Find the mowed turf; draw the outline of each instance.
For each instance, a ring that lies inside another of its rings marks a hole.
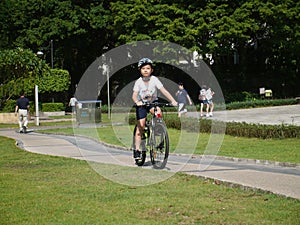
[[[252,190],[246,190],[228,187],[222,184],[217,184],[210,180],[182,174],[177,174],[160,183],[139,187],[122,185],[106,179],[101,176],[92,169],[87,162],[73,159],[35,154],[24,151],[15,146],[15,141],[4,137],[0,137],[0,187],[1,191],[0,198],[0,210],[1,224],[298,224],[300,220],[300,201],[275,195]],[[113,171],[120,169],[118,165],[105,165]]]

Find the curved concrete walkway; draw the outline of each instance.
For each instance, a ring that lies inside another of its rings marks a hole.
[[[275,163],[271,162],[263,162],[256,160],[233,159],[218,157],[213,160],[204,170],[199,167],[200,156],[195,156],[185,161],[183,157],[191,157],[187,156],[170,155],[167,166],[169,171],[177,172],[180,167],[180,172],[212,179],[223,182],[238,185],[244,188],[252,188],[266,191],[289,197],[300,199],[300,165]],[[41,154],[53,155],[67,157],[84,160],[90,160],[102,163],[107,163],[118,164],[121,162],[126,166],[134,166],[132,152],[105,146],[98,142],[87,139],[81,141],[87,145],[78,145],[74,136],[51,135],[46,135],[33,132],[26,134],[19,134],[13,129],[1,129],[0,136],[4,136],[12,138],[16,140],[19,146],[28,151]],[[267,108],[275,116],[271,117],[260,116],[257,110],[245,110],[248,114],[244,118],[251,122],[254,118],[263,122],[261,118],[266,118],[267,122],[271,122],[272,118],[277,123],[279,119],[276,117],[277,107]],[[284,107],[284,110],[296,110],[300,109],[298,105],[290,107]],[[286,114],[285,120],[288,121],[291,115]],[[291,114],[296,117],[300,111]],[[115,153],[113,160],[109,153]],[[242,117],[240,112],[232,112],[237,113]],[[217,111],[214,118],[217,118]],[[184,165],[181,164],[187,161]]]

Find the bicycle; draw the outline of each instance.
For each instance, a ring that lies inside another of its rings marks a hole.
[[[135,159],[136,164],[139,166],[143,166],[145,162],[146,158],[147,152],[150,151],[150,158],[152,165],[155,169],[162,169],[166,166],[169,154],[169,139],[167,129],[162,116],[157,114],[157,106],[171,106],[171,104],[154,102],[152,103],[145,103],[144,106],[149,106],[150,104],[154,106],[154,113],[150,121],[146,117],[146,124],[142,135],[141,148],[142,152],[141,153],[141,158]],[[133,132],[133,138],[132,149],[135,149],[135,134],[137,129],[137,125],[136,125]]]

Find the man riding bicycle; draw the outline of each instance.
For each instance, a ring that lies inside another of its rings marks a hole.
[[[173,106],[177,106],[177,102],[175,100],[168,91],[164,88],[162,83],[156,76],[152,75],[153,71],[153,62],[148,58],[142,58],[138,63],[138,68],[141,74],[140,78],[136,80],[133,89],[132,99],[136,105],[136,116],[138,123],[138,128],[135,135],[135,150],[133,150],[133,158],[140,158],[141,153],[140,146],[142,138],[143,131],[145,127],[146,119],[148,111],[149,112],[154,115],[154,107],[150,104],[149,106],[145,106],[145,103],[151,103],[157,99],[157,89],[170,101]],[[159,107],[157,110],[157,115],[161,115],[161,110]]]

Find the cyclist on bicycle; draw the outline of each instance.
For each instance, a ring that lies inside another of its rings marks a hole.
[[[138,68],[141,74],[140,78],[136,80],[133,89],[132,99],[136,105],[136,116],[138,123],[138,128],[135,135],[135,149],[133,152],[133,158],[140,158],[141,152],[140,147],[143,131],[145,127],[146,119],[148,111],[149,112],[154,115],[154,107],[150,105],[146,107],[144,103],[151,103],[157,99],[157,89],[159,89],[162,94],[170,101],[173,106],[177,106],[177,102],[175,100],[168,91],[164,88],[162,83],[157,77],[152,75],[153,71],[153,62],[148,58],[142,58],[138,63]],[[159,107],[157,110],[157,115],[161,115],[161,110]]]

